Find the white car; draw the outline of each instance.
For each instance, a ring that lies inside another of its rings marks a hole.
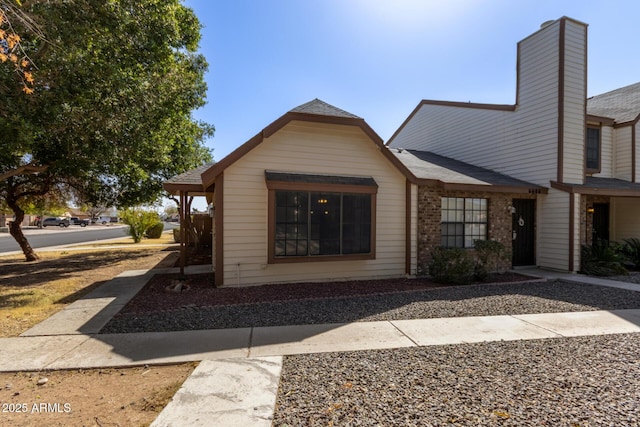
[[[106,216],[102,216],[98,218],[97,223],[105,225],[111,222],[111,217]]]

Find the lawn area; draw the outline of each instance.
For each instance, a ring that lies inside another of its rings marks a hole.
[[[94,243],[58,251],[39,251],[40,260],[36,262],[26,263],[21,255],[16,255],[0,257],[0,333],[0,337],[12,337],[20,334],[81,297],[94,288],[127,270],[147,269],[157,267],[172,267],[177,257],[177,247],[173,244],[173,239],[168,234],[161,239],[146,240],[141,244],[135,245],[129,237],[115,241]],[[143,245],[152,242],[154,246]]]

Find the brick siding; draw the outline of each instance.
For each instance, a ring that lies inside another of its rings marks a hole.
[[[431,255],[434,249],[441,245],[441,197],[452,197],[483,198],[488,199],[488,238],[502,243],[510,253],[512,246],[512,214],[508,211],[514,198],[528,199],[536,197],[524,194],[513,194],[478,192],[447,191],[433,187],[419,186],[418,191],[418,246],[417,250],[418,266],[418,275],[428,275],[428,266],[432,259]],[[500,267],[506,269],[511,267],[511,258]]]

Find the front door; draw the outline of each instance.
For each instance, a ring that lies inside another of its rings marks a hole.
[[[599,239],[608,241],[610,236],[609,235],[609,203],[595,203],[593,206],[594,210],[593,215],[593,241]]]
[[[512,221],[512,264],[515,266],[530,265],[535,265],[535,199],[513,199],[512,204],[513,208]]]

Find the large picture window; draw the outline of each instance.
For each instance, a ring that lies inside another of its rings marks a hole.
[[[322,261],[348,259],[375,259],[375,218],[377,185],[372,178],[316,175],[265,171],[265,175],[269,192],[269,263]]]
[[[485,240],[487,237],[487,199],[479,198],[469,198],[441,197],[441,246],[446,247],[451,247],[470,248],[474,246],[474,240]]]
[[[365,254],[371,253],[371,195],[322,192],[275,191],[276,203],[274,253],[275,257]]]

